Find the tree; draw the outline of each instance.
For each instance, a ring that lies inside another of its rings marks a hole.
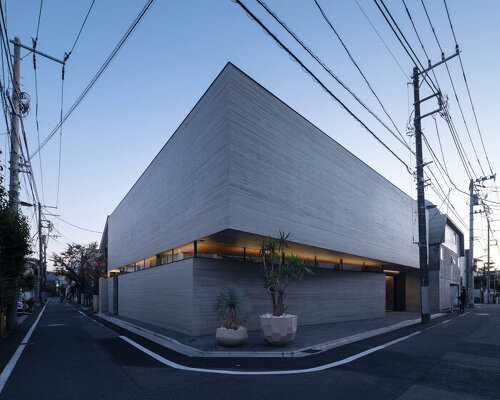
[[[12,205],[9,201],[7,192],[3,186],[3,177],[0,175],[0,295],[3,303],[7,304],[8,308],[16,307],[17,313],[17,297],[18,293],[17,284],[17,279],[24,273],[26,262],[26,258],[31,251],[29,225],[26,217],[13,209]],[[12,311],[7,313],[12,316]]]
[[[312,274],[312,270],[307,265],[306,260],[292,253],[285,262],[285,249],[288,248],[288,240],[290,237],[290,233],[286,234],[283,232],[279,231],[279,239],[274,239],[269,236],[262,244],[260,252],[263,266],[262,270],[266,288],[272,298],[273,312],[273,316],[282,316],[285,310],[284,303],[285,291],[291,281],[300,279],[306,274]]]
[[[107,264],[105,258],[98,252],[98,246],[96,242],[85,245],[74,243],[69,243],[64,251],[59,254],[53,253],[51,257],[55,268],[56,275],[62,275],[67,277],[70,282],[74,282],[74,288],[80,291],[84,291],[86,287],[92,286],[97,289],[99,277],[106,277],[107,273]]]

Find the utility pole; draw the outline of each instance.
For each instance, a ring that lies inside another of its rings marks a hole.
[[[441,92],[438,91],[420,100],[420,76],[423,75],[424,81],[428,76],[428,72],[458,55],[459,53],[458,47],[455,53],[445,58],[443,53],[441,60],[433,65],[429,62],[429,67],[420,71],[416,65],[413,69],[412,78],[412,82],[414,90],[414,121],[416,154],[417,204],[418,209],[419,249],[420,282],[421,292],[421,319],[422,323],[430,323],[429,275],[428,268],[428,254],[427,231],[425,192],[426,181],[424,177],[423,169],[428,164],[423,161],[421,120],[428,116],[443,110],[444,106]],[[439,108],[421,116],[420,104],[424,102],[436,97],[438,101]]]
[[[490,223],[488,214],[486,212],[487,222],[487,230],[488,228],[487,235],[487,263],[488,267],[487,288],[487,302],[489,305],[490,301],[490,261],[491,263],[490,256]]]
[[[20,165],[20,154],[21,150],[20,133],[21,104],[20,75],[21,57],[20,59],[21,48],[25,49],[57,62],[63,65],[63,77],[64,75],[64,67],[67,57],[63,61],[48,55],[35,49],[22,44],[19,38],[16,37],[9,42],[14,44],[14,52],[12,103],[11,125],[10,140],[11,140],[10,165],[9,201],[14,212],[19,212],[20,201],[19,197],[20,193],[20,183],[19,179]],[[9,292],[12,293],[14,300],[11,304],[7,304],[7,330],[14,329],[17,325],[17,278],[13,278],[9,283]],[[40,300],[40,284],[42,264],[41,225],[41,206],[38,202],[39,214],[39,224],[38,231],[40,244],[39,249],[39,264],[37,292],[37,296]]]
[[[37,294],[36,296],[39,302],[40,304],[41,302],[41,286],[42,258],[42,252],[43,254],[42,245],[42,224],[41,205],[39,201],[38,203],[38,230],[39,252],[39,266],[37,276]]]
[[[466,265],[466,291],[468,299],[468,303],[470,307],[474,307],[474,297],[473,293],[474,289],[473,266],[474,260],[473,256],[474,238],[474,232],[473,228],[474,222],[474,210],[473,208],[476,203],[476,198],[474,194],[474,181],[472,178],[470,181],[469,190],[470,200],[469,198],[470,206],[470,213],[469,236],[469,256]]]
[[[473,254],[474,246],[474,214],[478,213],[483,211],[474,211],[474,206],[479,204],[477,195],[474,193],[475,189],[475,184],[483,182],[492,179],[496,179],[496,174],[488,176],[480,177],[476,179],[470,179],[469,192],[470,223],[469,228],[469,258],[466,264],[466,290],[468,297],[469,306],[474,308],[474,278],[473,274],[474,270],[474,258]],[[489,229],[488,232],[489,235]]]
[[[19,197],[20,189],[19,172],[20,150],[20,137],[19,133],[20,115],[20,51],[21,51],[19,38],[15,37],[14,42],[14,50],[13,85],[12,102],[11,127],[10,138],[11,142],[10,161],[9,199],[13,212],[19,212]],[[17,324],[17,277],[14,277],[9,280],[8,287],[8,292],[12,293],[11,300],[7,305],[7,330],[12,330],[16,328]]]
[[[417,193],[419,243],[420,276],[421,294],[421,319],[422,323],[428,323],[430,319],[429,286],[428,263],[427,241],[426,220],[426,212],[423,167],[424,169],[422,143],[421,117],[420,110],[420,86],[419,71],[417,67],[414,67],[413,72],[414,104],[415,109],[414,114],[415,139],[416,145]]]
[[[20,147],[20,136],[19,132],[20,116],[20,52],[21,50],[19,38],[15,37],[14,42],[14,64],[13,79],[12,106],[13,108],[11,116],[11,139],[10,162],[10,174],[9,195],[9,199],[15,212],[18,212],[19,208],[19,203],[20,183],[19,179]]]

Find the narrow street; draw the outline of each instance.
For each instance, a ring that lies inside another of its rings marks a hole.
[[[75,307],[52,300],[47,306],[26,347],[0,395],[0,399],[82,399],[86,398],[111,399],[140,399],[173,398],[177,399],[268,398],[283,396],[288,398],[397,399],[494,399],[499,397],[500,381],[494,377],[500,375],[500,307],[496,305],[484,305],[464,314],[454,314],[433,320],[429,326],[416,325],[309,357],[290,359],[187,359],[147,340],[110,325],[91,315],[87,315]],[[299,370],[312,368],[311,372]]]

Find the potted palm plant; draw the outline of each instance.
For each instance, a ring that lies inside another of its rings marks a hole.
[[[279,231],[279,239],[274,239],[269,236],[261,245],[262,269],[266,289],[270,296],[272,301],[273,312],[266,314],[260,316],[260,321],[261,333],[265,341],[274,346],[282,346],[294,339],[297,329],[297,315],[285,313],[285,307],[284,303],[285,295],[285,290],[292,281],[300,279],[306,274],[312,274],[311,269],[307,265],[306,260],[299,256],[292,253],[285,261],[285,250],[288,246],[288,241],[290,237],[290,233],[286,233]]]
[[[247,328],[240,325],[248,319],[249,309],[246,304],[246,297],[243,291],[236,286],[231,285],[225,288],[217,295],[215,307],[219,320],[224,326],[217,329],[216,334],[216,339],[219,344],[232,347],[244,344],[248,338]]]

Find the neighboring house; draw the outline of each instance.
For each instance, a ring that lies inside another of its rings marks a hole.
[[[51,296],[55,296],[56,294],[56,289],[57,277],[55,273],[51,272],[47,272],[46,274],[45,285],[45,291]]]
[[[448,309],[453,306],[458,304],[457,298],[459,295],[461,288],[465,283],[462,278],[462,271],[465,267],[464,236],[462,232],[452,220],[447,215],[442,213],[436,208],[430,208],[428,212],[428,231],[430,306],[432,313]]]
[[[299,324],[306,324],[383,317],[387,309],[420,311],[418,248],[416,244],[415,201],[229,62],[107,220],[100,251],[107,254],[109,275],[107,293],[100,294],[109,303],[100,308],[121,315],[193,335],[213,333],[217,325],[213,304],[217,293],[227,284],[238,284],[246,293],[253,311],[247,326],[258,328],[258,315],[271,310],[270,300],[263,288],[260,272],[259,246],[267,235],[277,235],[279,230],[294,234],[286,254],[298,253],[307,259],[315,274],[290,287],[285,301],[289,312],[298,314]]]

